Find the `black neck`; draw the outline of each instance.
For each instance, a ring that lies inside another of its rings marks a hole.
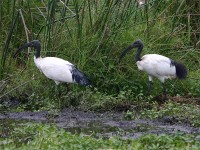
[[[135,61],[138,62],[136,61],[141,61],[140,55],[143,48],[142,44],[140,47],[139,45],[137,52],[135,56]]]
[[[40,53],[41,47],[42,46],[38,45],[34,47],[36,48],[36,50],[35,57],[38,58],[40,57]]]

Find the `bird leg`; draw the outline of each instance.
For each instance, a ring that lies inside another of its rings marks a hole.
[[[167,94],[166,90],[165,85],[166,84],[162,83],[163,89],[163,100],[166,100]]]
[[[149,96],[152,88],[153,82],[154,81],[149,81],[147,93],[147,96]]]
[[[56,90],[59,97],[61,96],[61,94],[60,85],[58,85],[60,84],[56,85]]]
[[[67,92],[66,94],[68,94],[69,90],[70,90],[69,85],[68,83],[65,84]]]

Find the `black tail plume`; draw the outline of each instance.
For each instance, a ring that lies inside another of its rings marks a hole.
[[[77,69],[78,68],[73,67],[72,72],[71,70],[72,74],[72,79],[74,80],[79,84],[84,86],[88,86],[92,85],[92,83],[90,79],[82,72]]]
[[[174,60],[174,64],[176,69],[176,74],[179,79],[185,79],[187,76],[187,68],[182,64],[175,61]]]

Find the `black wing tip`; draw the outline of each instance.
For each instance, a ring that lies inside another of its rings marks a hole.
[[[72,74],[72,79],[77,83],[80,85],[85,86],[91,86],[92,84],[91,80],[82,72],[75,67],[73,67],[71,72]]]
[[[93,87],[93,83],[89,80],[90,81],[86,83],[85,86],[92,87]]]
[[[186,66],[178,62],[174,61],[173,62],[174,66],[175,64],[176,70],[176,74],[179,79],[186,79],[188,74],[188,72]]]
[[[79,84],[85,86],[89,86],[87,87],[93,86],[92,82],[84,73],[83,76],[81,80],[81,82],[78,82]]]

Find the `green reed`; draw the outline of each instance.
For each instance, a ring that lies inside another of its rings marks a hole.
[[[147,76],[139,74],[133,60],[133,54],[131,54],[120,64],[116,63],[122,50],[137,38],[142,39],[145,44],[144,53],[159,53],[180,60],[188,66],[192,66],[191,70],[197,70],[199,67],[199,59],[196,54],[199,50],[188,51],[194,45],[198,45],[198,28],[199,20],[197,15],[198,11],[194,4],[182,0],[172,1],[174,0],[164,1],[155,0],[149,1],[143,6],[138,6],[137,1],[103,0],[64,0],[58,1],[54,0],[36,1],[30,1],[12,0],[14,1],[3,0],[0,5],[1,9],[0,14],[0,25],[1,39],[0,44],[2,51],[0,52],[1,62],[0,70],[1,80],[14,72],[18,72],[17,66],[30,65],[23,62],[27,59],[27,52],[20,54],[19,58],[15,61],[11,56],[17,48],[28,40],[39,39],[42,44],[41,56],[56,56],[68,60],[77,65],[80,69],[85,71],[95,83],[98,88],[105,92],[112,93],[122,89],[124,85],[131,88],[135,92],[141,92],[146,86],[144,80]],[[18,13],[20,9],[24,17],[24,22]],[[194,60],[192,63],[190,60],[191,56]],[[34,74],[31,70],[29,73]],[[190,8],[187,7],[189,4]]]

